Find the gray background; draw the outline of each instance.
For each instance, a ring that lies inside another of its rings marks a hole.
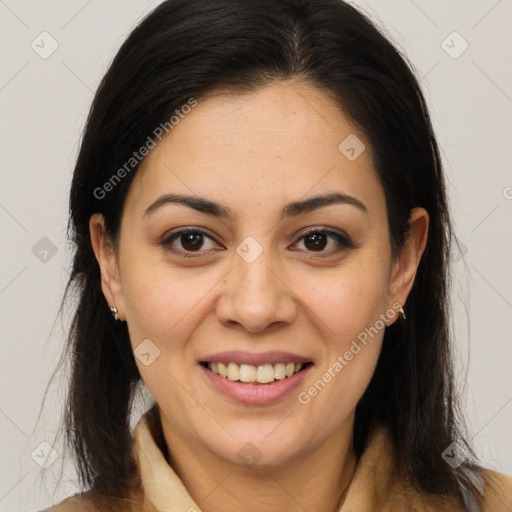
[[[112,57],[134,24],[159,1],[111,0],[42,1],[0,0],[1,62],[0,78],[1,150],[2,155],[0,205],[2,260],[0,268],[0,288],[2,356],[0,360],[0,426],[2,452],[0,458],[0,511],[38,510],[76,492],[72,465],[63,458],[62,446],[54,439],[65,391],[65,371],[50,388],[49,397],[39,417],[43,394],[62,347],[65,329],[73,304],[65,308],[64,322],[55,319],[69,267],[70,249],[65,239],[68,188],[80,137],[93,94]],[[457,383],[464,395],[469,432],[484,465],[512,475],[512,379],[511,364],[512,292],[510,223],[512,210],[511,139],[512,83],[512,0],[373,0],[353,2],[369,13],[407,54],[422,81],[442,150],[461,253],[456,255],[454,296],[457,370]],[[50,36],[39,36],[46,30],[59,46],[47,59],[39,55],[52,49]],[[43,476],[38,461],[49,461],[56,459]],[[64,483],[59,489],[54,485],[64,463]]]

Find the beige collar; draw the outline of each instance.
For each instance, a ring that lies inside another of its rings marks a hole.
[[[404,480],[397,477],[396,462],[388,432],[383,428],[375,428],[370,436],[368,446],[359,460],[345,500],[338,512],[458,512],[469,508],[462,508],[450,498],[428,495],[417,491]],[[201,512],[200,508],[191,497],[181,480],[164,458],[165,443],[156,405],[143,415],[134,432],[133,454],[139,467],[130,496],[121,505],[122,511],[139,512]],[[484,470],[481,474],[485,479],[481,481],[482,505],[482,512],[512,512],[512,477],[489,470]],[[91,492],[69,498],[50,510],[54,512],[74,512],[79,510],[94,512],[106,509]],[[99,497],[100,502],[106,497]]]
[[[434,503],[409,488],[397,483],[393,477],[394,457],[388,434],[384,428],[378,428],[373,431],[367,448],[358,463],[354,477],[339,512],[363,512],[407,510],[447,510],[456,511],[457,507],[449,504],[445,501]],[[181,480],[166,460],[161,450],[163,439],[153,409],[142,417],[134,432],[134,447],[139,466],[141,480],[144,491],[144,509],[162,512],[201,512],[200,508],[190,495]],[[444,508],[447,504],[450,508]]]
[[[153,415],[151,410],[142,416],[134,432],[134,444],[135,452],[139,466],[139,472],[144,492],[144,510],[164,512],[200,512],[200,508],[194,501],[186,489],[181,480],[166,460],[154,437],[155,428],[151,428]]]
[[[466,509],[457,504],[454,499],[424,494],[418,491],[406,481],[397,477],[396,460],[388,431],[383,426],[372,430],[367,447],[357,464],[356,470],[340,512],[458,512]],[[136,508],[137,512],[201,512],[200,508],[190,495],[179,477],[165,459],[163,452],[165,445],[157,407],[155,405],[143,415],[134,432],[134,454],[139,466],[139,475],[142,488],[134,499],[141,505]],[[512,478],[490,470],[483,470],[481,485],[483,512],[512,512]]]

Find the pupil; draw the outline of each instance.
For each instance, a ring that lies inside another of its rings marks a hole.
[[[182,237],[182,245],[185,249],[189,250],[193,250],[196,249],[201,246],[202,242],[202,235],[198,233],[188,233],[184,235],[181,236],[185,238],[183,239]]]
[[[308,235],[305,240],[305,244],[308,249],[311,249],[316,250],[325,248],[326,236],[325,234],[320,233],[316,233],[314,234]],[[308,245],[308,241],[312,241],[313,243],[311,247]]]

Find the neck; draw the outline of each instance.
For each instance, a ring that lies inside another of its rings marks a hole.
[[[167,460],[184,484],[191,496],[204,512],[223,512],[227,510],[236,510],[242,512],[271,512],[275,511],[300,512],[307,510],[314,510],[318,512],[338,512],[343,503],[346,492],[354,473],[357,461],[352,447],[353,427],[353,417],[351,417],[325,441],[313,450],[275,466],[268,465],[247,467],[218,457],[205,447],[183,436],[167,422],[162,415],[162,428],[167,450]]]

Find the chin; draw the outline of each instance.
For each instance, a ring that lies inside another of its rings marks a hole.
[[[280,426],[279,421],[265,421],[264,425],[260,422],[252,422],[251,424],[237,425],[238,433],[234,433],[232,428],[226,427],[233,437],[225,436],[205,439],[204,444],[219,457],[232,463],[250,467],[257,466],[279,467],[293,461],[302,451],[305,439],[297,433],[290,431],[290,425]]]

